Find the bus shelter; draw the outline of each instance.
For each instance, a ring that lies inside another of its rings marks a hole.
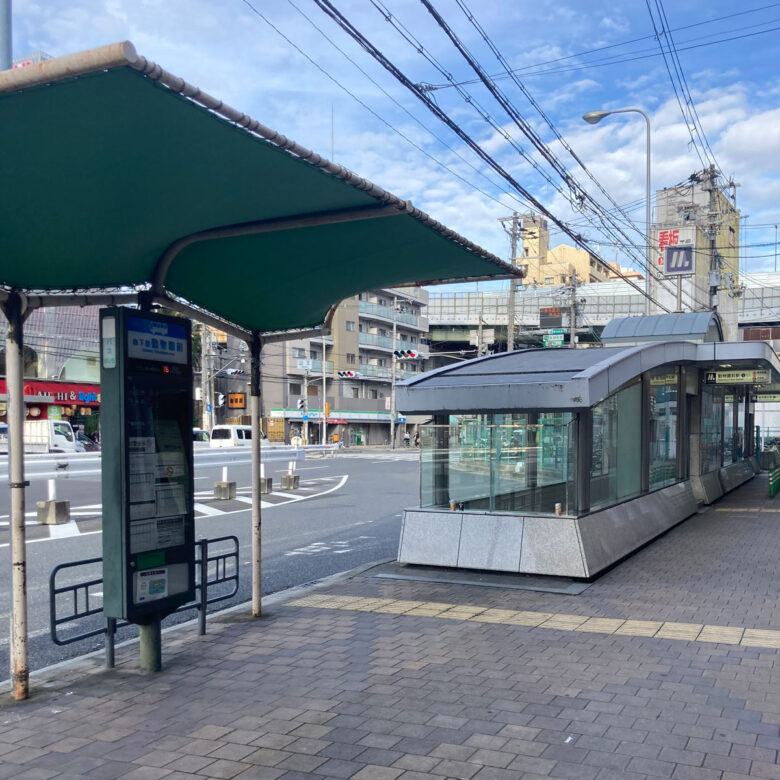
[[[130,43],[124,42],[0,73],[0,145],[3,151],[0,197],[0,303],[10,324],[6,345],[10,466],[12,580],[13,595],[11,643],[13,692],[16,699],[27,696],[25,506],[22,360],[24,319],[34,308],[75,304],[126,305],[169,308],[247,341],[251,357],[250,406],[254,429],[258,430],[261,354],[264,343],[326,332],[335,306],[345,298],[370,288],[519,276],[519,271],[430,218],[411,204],[307,149],[139,55]],[[260,437],[252,437],[253,615],[261,612]]]
[[[709,503],[758,473],[752,438],[755,390],[779,380],[780,364],[771,346],[763,342],[730,343],[683,341],[654,341],[635,345],[585,349],[531,349],[474,359],[405,381],[398,389],[398,407],[407,413],[431,415],[432,423],[422,428],[420,506],[405,510],[398,559],[404,563],[590,578],[694,513],[699,502]]]

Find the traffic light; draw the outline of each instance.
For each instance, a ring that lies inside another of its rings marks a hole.
[[[418,357],[418,353],[414,350],[395,350],[394,353],[395,357],[400,360],[407,359],[414,359]]]
[[[299,410],[304,410],[306,407],[306,400],[303,398],[299,398],[297,402],[297,406]]]
[[[325,416],[326,418],[330,416],[331,406],[329,402],[326,402],[325,407]]]
[[[359,376],[358,372],[352,371],[339,371],[337,375],[341,378],[354,378]]]

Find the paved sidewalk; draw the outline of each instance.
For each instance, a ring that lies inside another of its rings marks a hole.
[[[85,659],[33,676],[30,701],[0,703],[0,778],[129,778],[136,780],[199,778],[355,778],[369,780],[564,778],[780,778],[780,678],[776,666],[780,635],[777,595],[780,584],[780,500],[768,500],[766,478],[758,478],[634,555],[577,596],[474,586],[374,578],[370,571],[272,608],[259,622],[238,611],[211,621],[206,638],[187,628],[164,635],[164,671],[155,677],[138,672],[136,645],[119,649],[117,670],[102,671],[100,658]]]

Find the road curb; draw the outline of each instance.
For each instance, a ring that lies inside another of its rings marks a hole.
[[[371,562],[316,580],[279,591],[262,599],[262,608],[270,608],[294,599],[310,591],[326,588],[353,578],[374,567],[391,562],[395,558],[388,558]],[[105,648],[101,648],[30,672],[30,679],[36,679],[50,674],[57,669],[70,669],[75,672],[79,664],[85,665],[84,673],[94,673],[98,671],[110,671],[102,664],[98,666],[89,662],[99,656],[105,657]],[[218,612],[212,613],[209,617],[211,624],[224,622],[220,619],[245,609],[251,604],[251,600],[246,600]],[[198,625],[198,617],[162,629],[162,635]],[[116,650],[139,643],[138,636],[116,644]],[[10,691],[11,681],[7,679],[0,682],[0,688]]]

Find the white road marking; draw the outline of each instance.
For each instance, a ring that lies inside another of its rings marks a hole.
[[[193,506],[195,511],[200,512],[205,515],[219,515],[224,513],[222,511],[211,506],[196,502]]]
[[[72,522],[62,524],[52,525],[49,526],[49,530],[50,538],[55,538],[59,539],[71,536],[80,536],[78,525],[75,521],[70,521]]]

